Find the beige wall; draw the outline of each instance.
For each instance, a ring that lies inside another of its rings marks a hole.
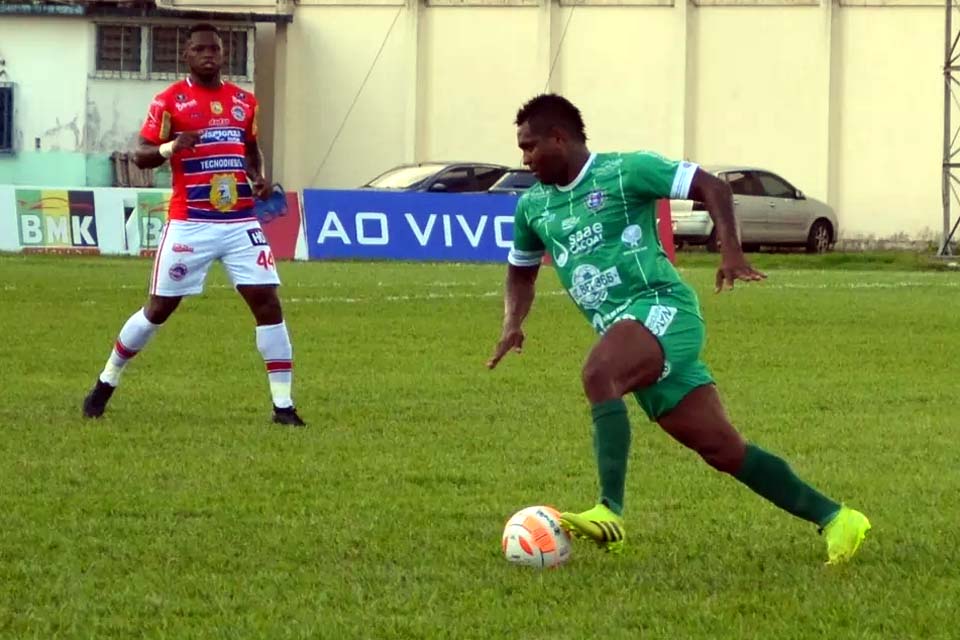
[[[278,28],[274,165],[286,188],[353,187],[395,164],[415,160],[464,158],[518,164],[512,120],[518,105],[547,86],[570,97],[584,111],[591,143],[595,149],[649,148],[706,163],[756,164],[781,173],[811,196],[828,201],[838,209],[846,236],[909,234],[916,237],[940,232],[939,166],[942,143],[943,8],[916,5],[916,0],[864,0],[886,6],[805,5],[803,0],[701,0],[701,4],[666,4],[659,0],[592,0],[574,7],[523,0],[430,0],[431,4],[397,4],[402,0],[367,0],[363,6],[332,0],[301,0],[291,25]],[[548,84],[548,72],[559,47],[558,61]]]

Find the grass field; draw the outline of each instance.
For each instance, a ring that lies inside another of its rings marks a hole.
[[[569,566],[543,573],[507,565],[499,553],[501,525],[519,507],[547,503],[574,510],[590,506],[596,493],[588,410],[580,389],[579,368],[594,335],[545,270],[522,356],[510,355],[494,373],[483,367],[499,333],[503,268],[498,266],[335,263],[282,264],[283,294],[295,351],[295,398],[309,429],[291,430],[269,425],[269,395],[249,315],[217,266],[202,297],[188,301],[129,368],[102,422],[82,421],[79,407],[123,322],[141,304],[151,264],[147,260],[0,256],[0,425],[0,638],[956,638],[960,606],[960,442],[957,406],[960,274],[927,270],[921,258],[890,256],[758,256],[770,279],[717,297],[710,291],[715,256],[685,255],[680,265],[701,296],[708,325],[707,357],[735,422],[755,442],[786,457],[805,478],[870,515],[875,530],[851,566],[823,567],[824,548],[814,529],[760,501],[738,483],[713,472],[655,428],[631,405],[635,436],[627,492],[629,547],[619,559],[578,544]]]

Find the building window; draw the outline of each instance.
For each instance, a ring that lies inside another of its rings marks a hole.
[[[13,124],[14,102],[13,84],[8,83],[0,83],[0,153],[9,153],[13,152],[14,136]]]
[[[173,25],[134,26],[130,25],[97,25],[97,75],[114,78],[118,71],[131,72],[141,77],[151,79],[173,79],[182,77],[190,72],[183,58],[190,27]],[[224,51],[223,75],[228,78],[244,81],[252,81],[252,27],[218,27],[222,36]]]
[[[142,29],[138,26],[114,25],[97,25],[97,44],[96,67],[97,71],[124,72],[140,73],[141,69],[141,47]]]

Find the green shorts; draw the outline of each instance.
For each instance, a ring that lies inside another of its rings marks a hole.
[[[632,393],[652,422],[674,408],[693,390],[701,386],[715,382],[707,366],[700,358],[705,339],[705,328],[703,320],[694,313],[666,305],[651,305],[644,303],[635,303],[614,321],[622,319],[633,319],[642,323],[658,340],[664,352],[664,367],[661,377],[655,384]]]

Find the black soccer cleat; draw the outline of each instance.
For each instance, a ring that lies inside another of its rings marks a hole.
[[[88,418],[98,418],[102,416],[105,411],[106,406],[114,391],[115,387],[103,382],[98,379],[94,387],[85,398],[83,404],[83,408],[84,416]]]
[[[274,406],[273,422],[282,425],[300,427],[307,427],[306,423],[299,417],[295,408],[294,407],[280,408]]]

